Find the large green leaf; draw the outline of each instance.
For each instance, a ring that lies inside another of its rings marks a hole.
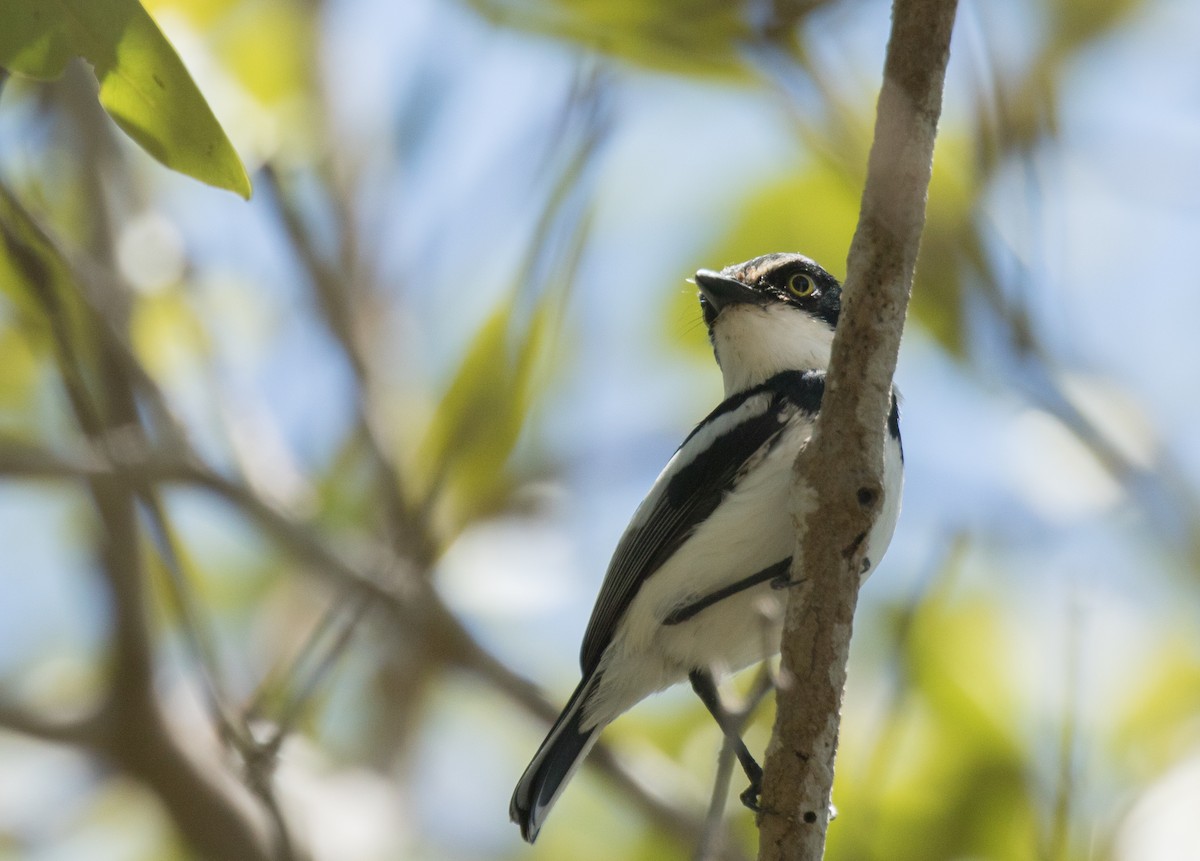
[[[80,55],[92,65],[100,86],[99,101],[116,123],[148,153],[171,169],[248,198],[252,189],[244,166],[176,52],[138,0],[7,0],[0,16],[0,65],[15,73],[39,79],[58,78],[71,57]]]

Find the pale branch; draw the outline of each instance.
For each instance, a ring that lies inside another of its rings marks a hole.
[[[119,478],[92,478],[92,494],[105,529],[102,541],[102,570],[114,600],[114,661],[105,710],[105,732],[98,737],[95,749],[152,789],[163,803],[184,836],[202,857],[215,859],[232,858],[267,861],[273,857],[264,825],[238,795],[215,780],[188,754],[184,744],[165,719],[153,685],[154,648],[148,622],[144,578],[139,557],[133,493]]]
[[[329,675],[337,661],[346,650],[354,633],[373,604],[369,595],[360,592],[347,603],[335,602],[320,621],[294,663],[289,667],[285,677],[294,681],[284,693],[275,724],[263,748],[267,751],[277,751],[299,721],[321,685]],[[338,616],[336,633],[330,634],[334,620],[330,615]]]
[[[403,505],[402,480],[371,425],[365,343],[349,312],[351,303],[337,275],[355,261],[352,231],[344,230],[338,267],[330,268],[317,255],[299,255],[311,271],[325,318],[357,376],[359,421],[380,472],[389,541],[352,558],[314,534],[311,525],[300,522],[237,480],[216,472],[199,457],[128,341],[128,298],[105,253],[95,260],[55,252],[70,269],[103,366],[98,383],[79,371],[92,357],[76,353],[63,307],[45,307],[67,393],[87,442],[66,458],[31,445],[0,441],[0,475],[71,480],[91,490],[102,525],[103,571],[116,615],[112,685],[96,714],[74,723],[55,723],[17,707],[0,704],[0,726],[49,740],[74,744],[98,754],[148,785],[160,798],[191,845],[206,857],[293,858],[297,852],[270,786],[274,753],[284,732],[347,641],[352,625],[343,629],[285,709],[278,736],[256,747],[227,714],[215,675],[212,644],[186,590],[184,572],[157,494],[164,485],[183,485],[205,490],[233,505],[311,573],[324,575],[353,596],[357,607],[381,606],[430,648],[430,657],[478,677],[544,720],[553,720],[554,710],[528,681],[516,675],[478,644],[422,578],[432,568],[437,546],[423,511]],[[137,539],[146,524],[155,535],[180,616],[207,681],[217,727],[243,756],[250,788],[261,797],[265,810],[252,805],[238,786],[226,786],[214,764],[191,760],[186,742],[173,731],[153,689],[154,639],[148,626],[146,574]],[[589,101],[580,141],[568,147],[521,284],[565,283],[578,258],[587,223],[586,207],[568,207],[569,190],[579,184],[592,152],[603,138],[605,114]],[[601,746],[592,762],[660,828],[682,843],[691,843],[701,826],[698,817],[656,796]],[[282,221],[302,253],[315,248],[298,217]],[[549,227],[556,219],[570,222],[566,241]],[[564,260],[556,277],[547,274],[558,256]],[[147,511],[145,524],[136,517],[139,501]]]
[[[0,700],[0,730],[16,733],[50,743],[77,746],[88,746],[94,744],[101,731],[101,722],[95,713],[69,719],[39,714],[28,708],[11,702]]]
[[[167,592],[197,671],[208,711],[222,738],[241,749],[249,743],[248,734],[243,732],[227,708],[228,696],[223,692],[217,646],[210,621],[197,599],[163,503],[156,487],[139,491],[137,497],[147,521],[147,528],[166,575]]]
[[[22,441],[0,440],[0,477],[82,480],[119,476],[134,486],[179,484],[210,492],[239,511],[291,557],[302,562],[313,574],[370,599],[424,641],[438,644],[432,652],[460,671],[474,675],[528,713],[549,725],[557,715],[558,708],[542,696],[535,684],[516,673],[481,645],[421,577],[395,577],[395,567],[409,564],[391,555],[387,547],[379,548],[369,569],[332,549],[311,525],[294,519],[238,481],[220,475],[193,458],[184,461],[147,452],[141,457],[126,456],[117,462],[97,445],[68,457]],[[601,741],[587,762],[602,774],[656,826],[683,844],[691,845],[704,826],[699,817],[661,797],[626,768]],[[390,585],[397,582],[408,584],[403,590]]]
[[[140,488],[115,471],[95,470],[82,477],[93,503],[99,527],[96,537],[98,568],[110,596],[111,632],[111,667],[101,706],[87,724],[95,730],[72,740],[99,755],[154,790],[189,844],[203,857],[268,861],[272,855],[265,829],[241,796],[222,785],[188,754],[187,747],[170,726],[154,689],[155,641],[151,628],[136,503]],[[20,258],[31,284],[41,287],[34,292],[53,334],[54,356],[73,416],[92,450],[108,452],[146,449],[148,444],[125,354],[108,334],[108,322],[125,318],[126,297],[119,289],[99,298],[105,313],[94,311],[85,324],[97,337],[94,345],[79,344],[70,329],[69,294],[53,290],[38,252],[29,247]],[[23,214],[30,229],[41,232],[32,216]],[[53,241],[42,232],[42,240],[53,249]],[[20,207],[13,197],[9,205]]]
[[[792,576],[804,584],[792,592],[785,619],[776,721],[765,764],[759,859],[816,861],[823,856],[829,817],[839,721],[853,619],[864,561],[865,537],[878,514],[882,497],[882,464],[891,388],[920,239],[956,0],[896,0],[858,229],[851,246],[843,303],[820,415],[812,440],[797,460],[791,507],[798,531]]]
[[[355,254],[351,215],[337,203],[338,260],[330,265],[317,250],[318,244],[307,229],[296,196],[281,180],[275,167],[268,162],[261,174],[261,184],[276,202],[279,219],[298,261],[304,266],[321,313],[318,318],[325,323],[354,375],[355,412],[358,428],[378,476],[378,490],[384,516],[384,525],[393,548],[413,560],[419,570],[428,570],[437,556],[440,542],[418,507],[407,501],[404,492],[408,485],[397,461],[389,453],[370,404],[373,382],[361,325],[355,314],[356,305],[369,303],[355,302],[348,282],[361,265]]]
[[[104,531],[98,539],[102,573],[113,602],[113,660],[106,705],[106,732],[100,737],[97,750],[154,790],[191,846],[204,858],[272,859],[273,854],[265,826],[234,789],[223,785],[188,753],[184,743],[170,727],[154,689],[155,645],[149,618],[146,574],[141,556],[136,504],[138,489],[118,474],[93,477],[87,482]],[[104,380],[108,404],[103,436],[110,436],[123,428],[139,427],[134,395],[119,363],[105,350],[101,355],[106,373]]]

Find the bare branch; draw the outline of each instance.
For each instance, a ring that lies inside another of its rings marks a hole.
[[[821,859],[829,815],[842,693],[867,534],[880,509],[885,426],[890,407],[891,386],[920,239],[956,0],[896,0],[859,225],[849,254],[847,284],[820,416],[811,444],[798,456],[796,472],[792,509],[799,530],[792,577],[803,584],[790,595],[782,644],[782,679],[774,733],[766,761],[760,831],[760,859]]]
[[[260,820],[240,802],[241,798],[211,778],[187,753],[187,748],[170,727],[154,690],[155,644],[150,628],[145,575],[135,501],[140,487],[118,472],[88,463],[83,477],[102,527],[96,539],[101,574],[111,598],[112,628],[110,680],[93,731],[74,739],[156,791],[184,837],[204,858],[267,861],[272,856]],[[72,318],[66,304],[79,298],[78,284],[69,285],[76,292],[57,291],[44,281],[40,268],[29,272],[54,337],[55,357],[78,426],[94,451],[144,452],[148,447],[125,354],[108,335],[112,321],[84,300],[77,305],[88,314],[86,328],[98,336],[94,349],[85,354],[66,322]],[[119,320],[126,296],[113,294],[104,305]],[[35,221],[8,192],[9,205],[20,212],[31,228],[40,231]],[[19,458],[16,466],[27,468],[31,462],[52,466],[46,457]],[[25,730],[48,729],[26,720]],[[44,231],[41,238],[47,248],[55,247]],[[31,249],[29,260],[39,260],[38,253]]]
[[[67,459],[26,443],[0,441],[0,475],[77,479],[122,472],[135,483],[177,483],[208,490],[236,507],[294,558],[301,560],[316,574],[368,598],[377,606],[391,613],[418,638],[437,645],[436,656],[464,672],[475,675],[517,705],[548,724],[557,716],[558,708],[543,697],[535,685],[506,666],[480,644],[420,578],[399,578],[408,586],[400,591],[388,585],[397,579],[386,572],[409,563],[391,556],[387,548],[378,548],[375,570],[364,571],[330,548],[309,524],[298,522],[234,480],[220,476],[200,464],[152,456],[115,465],[96,452]],[[602,741],[587,762],[608,778],[652,823],[685,845],[691,845],[703,826],[699,817],[661,798],[628,770]]]
[[[57,719],[37,714],[16,704],[0,701],[0,729],[22,734],[47,742],[83,746],[94,744],[100,730],[99,722],[95,716],[87,716],[71,720]]]
[[[113,597],[115,615],[113,668],[106,709],[105,731],[98,741],[98,750],[155,791],[190,844],[206,859],[244,858],[250,861],[268,861],[272,856],[261,822],[228,788],[216,782],[186,752],[184,744],[168,726],[153,688],[153,646],[148,624],[143,575],[140,564],[132,492],[118,478],[93,478],[93,496],[105,527],[102,550],[104,575]]]

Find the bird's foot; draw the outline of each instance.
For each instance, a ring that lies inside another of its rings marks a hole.
[[[761,783],[756,781],[740,794],[739,798],[743,805],[756,814],[761,812],[760,800],[761,792]]]
[[[804,578],[792,580],[789,574],[785,573],[770,580],[769,584],[772,589],[778,591],[788,588],[795,587],[801,585],[805,582]]]

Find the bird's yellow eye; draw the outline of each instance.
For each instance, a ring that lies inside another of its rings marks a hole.
[[[804,298],[810,296],[815,292],[816,286],[812,278],[809,275],[799,272],[790,276],[786,283],[787,290],[793,297],[800,298]]]

